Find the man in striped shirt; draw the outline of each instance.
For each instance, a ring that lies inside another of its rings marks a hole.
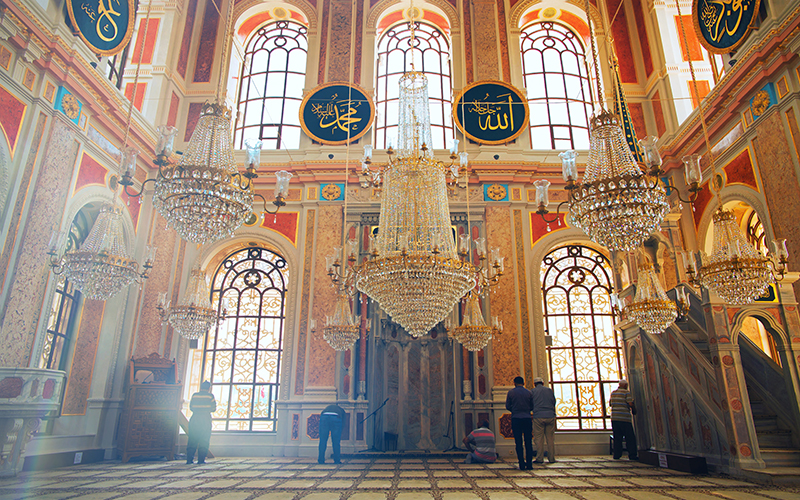
[[[190,409],[193,413],[189,423],[188,438],[186,451],[187,459],[186,464],[192,464],[196,449],[199,464],[204,464],[208,451],[212,426],[211,414],[216,410],[216,404],[215,397],[210,393],[211,383],[205,380],[200,387],[200,391],[193,394],[190,403]]]
[[[628,390],[628,382],[624,379],[619,381],[619,387],[611,393],[609,408],[611,412],[611,419],[613,434],[614,445],[613,454],[613,459],[619,459],[622,454],[622,444],[623,436],[626,442],[629,460],[638,460],[638,455],[635,436],[632,421],[632,414],[636,413],[633,397]]]
[[[463,440],[464,443],[471,452],[465,459],[465,463],[493,463],[496,459],[495,436],[489,428],[489,424],[488,420],[482,420],[479,424],[478,428],[474,430],[467,436]]]

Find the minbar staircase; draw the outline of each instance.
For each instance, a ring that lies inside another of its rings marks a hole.
[[[749,385],[747,387],[753,419],[756,430],[761,456],[767,467],[800,467],[800,450],[793,446],[792,435],[792,430],[780,420],[776,414],[762,398],[757,389]]]

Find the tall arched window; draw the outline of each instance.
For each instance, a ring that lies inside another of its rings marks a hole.
[[[264,248],[251,247],[236,252],[226,258],[215,273],[212,288],[212,301],[220,313],[226,311],[226,319],[207,335],[203,353],[201,380],[210,380],[217,403],[217,411],[212,415],[213,429],[219,431],[275,431],[277,419],[275,402],[278,398],[282,349],[286,287],[288,276],[287,262],[280,256]]]
[[[453,136],[451,89],[450,51],[448,37],[434,26],[416,21],[414,27],[414,48],[411,47],[411,27],[409,22],[386,29],[378,43],[377,60],[375,140],[375,148],[382,149],[388,147],[389,143],[396,140],[398,120],[399,79],[407,71],[411,70],[412,60],[416,71],[424,73],[428,80],[428,85],[433,148],[438,149],[448,148]]]
[[[306,26],[292,21],[282,20],[260,27],[247,45],[240,83],[238,106],[239,117],[235,129],[234,146],[242,149],[245,139],[252,138],[262,140],[264,149],[298,149],[301,133],[299,110],[303,95],[308,47]]]
[[[610,429],[610,419],[606,417],[606,408],[611,391],[624,373],[620,340],[613,326],[615,321],[610,298],[612,291],[612,269],[608,260],[601,254],[590,248],[578,245],[569,245],[554,250],[545,257],[541,267],[545,328],[553,343],[547,348],[550,378],[557,400],[557,424],[559,429],[578,430]]]
[[[577,34],[567,27],[551,21],[531,24],[521,31],[521,47],[524,82],[527,90],[530,110],[530,125],[531,147],[535,149],[589,149],[589,118],[591,114],[591,90],[586,69],[584,48]]]

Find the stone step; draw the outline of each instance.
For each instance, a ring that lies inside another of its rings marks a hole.
[[[800,467],[772,467],[765,469],[742,469],[741,474],[744,478],[765,484],[779,486],[800,486]]]
[[[800,450],[788,448],[787,449],[769,448],[761,449],[761,456],[767,467],[800,467]]]
[[[756,416],[754,415],[753,419],[756,430],[757,433],[767,431],[775,431],[780,430],[778,426],[778,421],[777,416],[773,415],[768,415]]]
[[[767,448],[792,449],[792,432],[784,430],[777,430],[775,431],[771,431],[757,432],[758,443],[761,449]]]

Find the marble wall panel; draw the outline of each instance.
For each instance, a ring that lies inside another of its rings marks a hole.
[[[767,205],[771,207],[781,207],[785,205],[786,200],[800,200],[800,186],[795,168],[782,168],[781,166],[793,164],[792,154],[779,113],[771,113],[761,119],[756,126],[757,135],[753,141],[755,155],[763,187]],[[797,222],[795,210],[777,210],[770,211],[775,238],[786,238],[789,255],[788,270],[797,270],[800,256],[800,226]],[[793,285],[796,296],[800,296],[800,282],[795,282]]]
[[[0,287],[5,281],[6,274],[9,268],[9,262],[18,236],[18,232],[21,216],[24,211],[24,205],[30,200],[27,196],[29,186],[31,182],[33,170],[37,159],[45,126],[47,119],[45,113],[40,113],[31,134],[31,144],[25,164],[20,176],[20,184],[17,190],[18,196],[16,197],[14,206],[11,212],[10,230],[6,238],[3,249],[2,255],[0,255]]]
[[[320,84],[325,82],[325,75],[326,71],[328,39],[327,38],[329,29],[328,29],[330,13],[330,7],[329,2],[323,2],[322,20],[320,24],[320,39],[321,41],[319,49],[319,56],[318,79],[317,83]]]
[[[159,293],[170,290],[171,274],[174,265],[176,245],[180,240],[175,231],[167,226],[166,220],[154,212],[156,219],[151,228],[150,241],[157,242],[158,248],[156,252],[154,264],[148,279],[141,299],[142,303],[141,311],[135,336],[135,347],[132,356],[136,358],[144,357],[154,352],[162,354],[162,324],[156,307]],[[177,303],[175,299],[173,292],[173,303]]]
[[[152,64],[152,58],[154,51],[155,43],[158,33],[160,19],[156,18],[150,18],[145,28],[145,19],[140,20],[135,43],[133,55],[131,60],[131,64],[135,64],[139,63],[142,52],[142,42],[141,37],[146,36],[144,43],[144,55],[141,59],[141,64]]]
[[[8,142],[9,149],[13,155],[17,141],[19,137],[25,112],[27,106],[10,92],[0,85],[0,124]]]
[[[504,0],[497,0],[498,22],[498,27],[500,51],[500,57],[502,72],[502,80],[506,82],[511,82],[509,52],[509,46],[506,16]]]
[[[351,57],[355,56],[357,60],[359,56],[353,54],[352,32],[353,28],[352,10],[353,4],[350,0],[329,0],[331,13],[331,22],[329,42],[329,48],[330,54],[328,72],[328,81],[350,81],[350,74]]]
[[[362,46],[363,44],[363,29],[362,29],[364,14],[364,2],[356,2],[355,39],[354,45],[355,49],[354,60],[353,81],[357,85],[361,83]]]
[[[186,74],[188,63],[189,53],[197,8],[198,0],[189,0],[186,4],[186,20],[180,46],[178,60],[176,67],[176,71],[184,79],[186,78]]]
[[[50,271],[43,258],[46,254],[52,228],[60,224],[63,214],[72,174],[76,163],[79,144],[75,139],[75,135],[63,118],[59,117],[54,120],[47,143],[42,167],[32,189],[31,207],[24,227],[19,251],[10,267],[12,273],[7,301],[3,306],[0,330],[0,366],[11,367],[24,367],[28,365],[39,319],[41,307]]]
[[[656,130],[659,137],[663,136],[666,130],[665,118],[661,99],[660,94],[657,90],[653,95],[652,103],[653,109],[653,115],[656,125]]]
[[[314,269],[314,289],[313,312],[311,316],[317,320],[318,324],[323,325],[326,317],[333,313],[336,297],[335,291],[330,285],[330,278],[325,267],[325,257],[329,255],[333,246],[341,246],[342,236],[342,206],[336,205],[328,205],[319,208],[319,220],[316,238],[316,265]],[[308,386],[334,386],[335,351],[330,347],[320,333],[309,339]]]
[[[476,80],[497,80],[500,76],[498,52],[498,31],[496,23],[496,3],[492,0],[472,0],[473,16],[482,21],[473,25],[473,32],[475,48]]]
[[[170,105],[168,113],[167,124],[169,126],[175,126],[177,122],[177,116],[179,108],[180,100],[179,96],[174,92],[172,92],[171,95]]]
[[[86,299],[84,303],[80,324],[75,342],[74,352],[71,366],[69,371],[62,411],[63,415],[85,415],[87,402],[91,387],[91,382],[105,308],[105,302]]]
[[[205,83],[210,82],[215,56],[215,52],[220,16],[214,1],[208,0],[206,6],[204,15],[202,28],[198,45],[196,62],[193,82],[198,83]]]
[[[474,62],[471,30],[472,30],[470,5],[472,1],[468,0],[463,0],[462,7],[463,19],[464,52],[466,84],[470,84],[475,80],[474,69]]]
[[[300,323],[298,331],[297,350],[297,358],[295,370],[295,395],[302,395],[304,391],[305,375],[305,365],[308,330],[308,324],[311,282],[313,275],[313,270],[312,265],[316,210],[311,209],[306,212],[306,231],[304,240],[303,263],[303,277],[301,295],[301,302]]]
[[[516,259],[514,232],[508,206],[487,206],[486,211],[487,242],[490,247],[500,247],[500,253],[508,260],[510,265],[506,266],[507,272],[496,286],[490,300],[490,311],[493,316],[499,316],[503,322],[504,332],[492,340],[492,364],[495,385],[513,385],[513,378],[519,375],[525,376],[524,367],[520,365],[520,351],[522,347],[517,340],[519,335],[517,316],[516,278],[525,283],[524,265],[516,269],[518,276],[511,270],[520,263]]]
[[[615,13],[616,17],[610,30],[614,40],[614,46],[619,63],[619,68],[620,78],[623,83],[638,83],[636,72],[636,62],[638,59],[634,57],[633,53],[630,33],[628,27],[625,8],[619,8],[623,0],[607,0],[607,4],[608,12]]]

